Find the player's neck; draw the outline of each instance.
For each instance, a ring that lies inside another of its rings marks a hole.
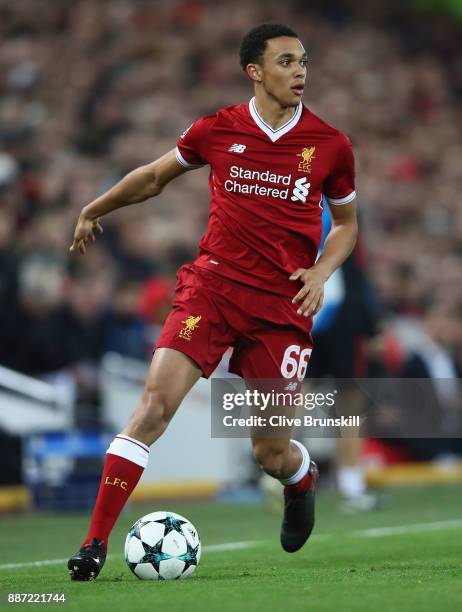
[[[284,125],[294,116],[297,107],[283,107],[275,100],[267,96],[259,95],[259,92],[255,92],[255,106],[258,113],[265,123],[275,130]]]

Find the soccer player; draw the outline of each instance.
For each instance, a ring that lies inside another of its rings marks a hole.
[[[101,230],[100,217],[114,210],[159,195],[169,182],[185,172],[209,164],[211,201],[208,227],[201,240],[197,260],[179,270],[173,308],[158,339],[143,394],[125,429],[110,443],[89,531],[79,552],[68,561],[72,580],[94,580],[104,563],[109,535],[115,522],[147,464],[150,446],[160,437],[183,399],[200,376],[209,377],[229,346],[234,347],[229,370],[247,379],[272,379],[303,380],[312,346],[310,332],[313,316],[322,305],[324,283],[353,250],[357,232],[354,179],[354,162],[351,144],[345,136],[312,113],[301,102],[307,74],[307,54],[296,33],[284,25],[264,24],[250,31],[241,42],[240,64],[253,84],[255,95],[248,103],[227,107],[196,121],[179,139],[177,147],[152,163],[135,169],[107,192],[82,209],[70,250],[85,254],[87,246]],[[284,484],[285,507],[280,540],[285,551],[296,552],[307,541],[314,524],[314,496],[318,470],[304,445],[287,437],[274,438],[252,435],[253,456],[264,471]],[[315,264],[321,233],[322,193],[327,197],[333,221],[322,255]]]
[[[324,306],[314,319],[312,331],[314,346],[307,373],[310,378],[317,379],[328,377],[336,379],[347,379],[367,377],[367,356],[365,350],[365,340],[374,336],[376,332],[378,309],[375,297],[367,277],[366,260],[360,234],[359,233],[354,250],[341,266],[331,276],[325,286]],[[363,441],[359,436],[359,430],[354,431],[349,428],[347,436],[337,438],[337,484],[338,490],[343,499],[342,507],[346,511],[368,511],[378,508],[378,498],[367,490],[366,480],[361,463],[361,453]],[[355,384],[345,385],[342,391],[342,415],[361,414],[365,409],[365,399]],[[326,209],[322,213],[323,227],[323,238],[330,231],[331,220]]]

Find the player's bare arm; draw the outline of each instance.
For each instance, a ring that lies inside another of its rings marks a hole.
[[[326,239],[323,252],[314,266],[308,269],[300,268],[290,276],[291,280],[301,279],[303,286],[293,299],[293,303],[300,303],[297,313],[304,316],[314,316],[322,307],[324,295],[324,284],[335,270],[343,263],[353,250],[356,240],[358,231],[356,205],[355,200],[351,203],[343,205],[331,205],[330,210],[332,218],[332,227]]]
[[[100,222],[102,216],[114,210],[133,204],[142,202],[152,197],[159,195],[165,186],[173,179],[187,171],[177,160],[173,149],[152,163],[139,167],[128,174],[112,188],[83,208],[79,217],[74,234],[74,238],[70,250],[86,254],[86,244],[95,241],[95,232],[102,233],[103,229]]]

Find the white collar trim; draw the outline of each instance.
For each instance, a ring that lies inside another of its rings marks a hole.
[[[253,119],[259,128],[269,137],[272,142],[275,142],[294,127],[298,122],[301,116],[303,106],[301,101],[299,103],[292,118],[285,124],[279,128],[275,130],[264,121],[257,111],[255,103],[255,96],[249,102],[249,111]]]

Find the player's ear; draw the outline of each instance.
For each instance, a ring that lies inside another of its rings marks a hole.
[[[262,77],[261,68],[258,64],[248,64],[246,67],[246,71],[250,79],[256,82],[260,82],[262,81]]]

